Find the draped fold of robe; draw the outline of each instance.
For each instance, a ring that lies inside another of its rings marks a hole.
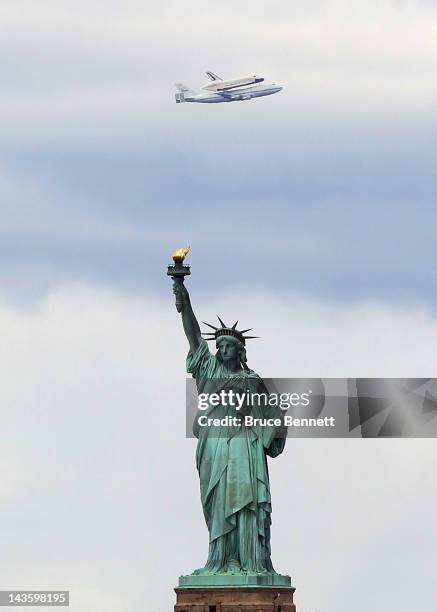
[[[244,416],[249,413],[256,418],[283,418],[280,408],[268,406],[249,406],[247,401],[239,411],[225,403],[209,407],[201,413],[209,418],[222,418],[226,416],[241,416],[241,425],[212,427],[199,426],[196,418],[193,429],[198,441],[196,453],[196,463],[200,478],[201,499],[205,518],[209,532],[209,552],[206,566],[198,573],[275,573],[270,558],[271,499],[266,455],[274,457],[281,453],[285,444],[285,427],[244,426]],[[198,393],[219,393],[223,389],[237,393],[268,393],[262,379],[252,370],[232,372],[215,356],[210,353],[206,341],[202,340],[196,351],[187,353],[187,371],[192,374],[196,381]]]

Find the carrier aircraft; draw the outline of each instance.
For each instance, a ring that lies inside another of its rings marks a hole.
[[[180,83],[176,84],[177,92],[175,96],[176,103],[194,102],[199,103],[216,103],[249,100],[253,98],[261,97],[271,95],[282,90],[282,87],[275,84],[264,84],[264,78],[254,75],[240,77],[233,79],[224,80],[213,73],[208,71],[206,74],[211,81],[202,87],[203,92],[197,92]]]

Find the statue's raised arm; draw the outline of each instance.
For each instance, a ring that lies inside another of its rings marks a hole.
[[[169,266],[166,274],[173,279],[173,292],[176,298],[175,303],[177,311],[181,313],[184,330],[188,340],[191,352],[194,353],[199,346],[202,338],[199,324],[194,314],[187,289],[184,285],[184,280],[185,276],[190,275],[190,266],[184,265],[184,260],[191,247],[177,249],[172,255],[174,264]]]
[[[201,337],[201,332],[200,327],[192,308],[188,291],[183,283],[179,280],[173,280],[173,292],[176,297],[176,303],[180,305],[180,309],[184,331],[188,340],[191,352],[194,353],[197,349],[200,343]]]

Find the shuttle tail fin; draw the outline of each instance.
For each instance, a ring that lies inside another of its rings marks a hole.
[[[223,80],[222,78],[210,71],[207,71],[206,74],[210,79],[212,81],[216,81],[216,80],[220,81]]]

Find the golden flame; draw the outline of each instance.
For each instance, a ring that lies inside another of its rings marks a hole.
[[[177,263],[182,263],[184,260],[190,249],[189,245],[188,247],[184,248],[180,248],[173,252],[172,257],[174,262]]]

